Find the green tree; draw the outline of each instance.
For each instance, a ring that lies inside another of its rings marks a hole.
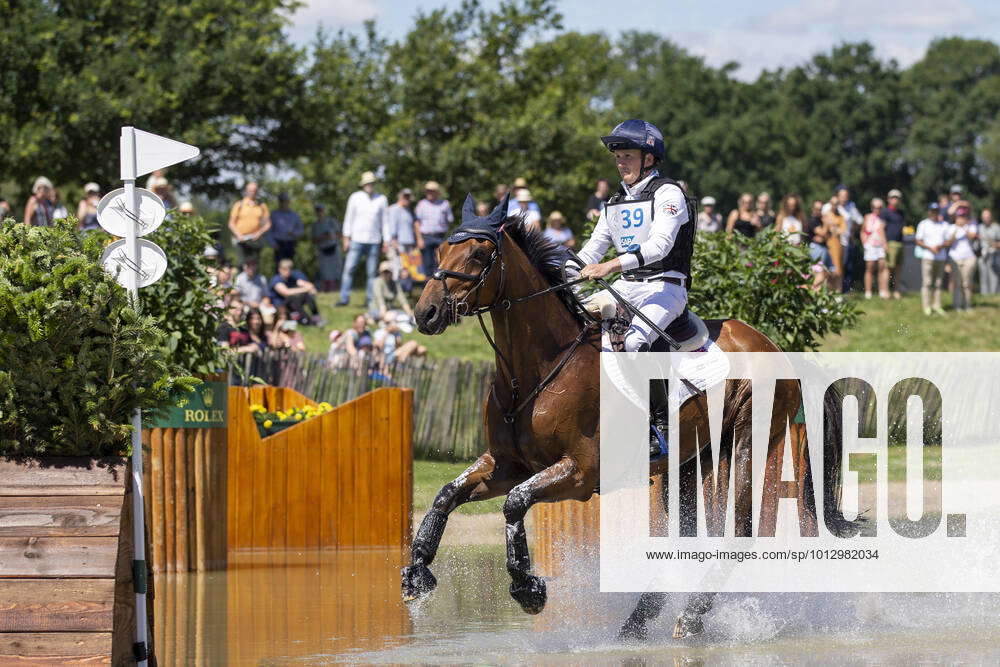
[[[134,0],[95,0],[88,2],[50,2],[46,0],[0,1],[0,156],[0,171],[27,186],[36,175],[45,174],[58,183],[94,180],[107,185],[118,180],[118,139],[120,126],[132,125],[201,147],[201,158],[174,169],[202,192],[221,187],[224,174],[301,155],[307,139],[299,127],[289,122],[304,93],[304,80],[297,70],[304,55],[288,43],[282,33],[284,13],[298,6],[296,0],[203,0],[151,3]]]

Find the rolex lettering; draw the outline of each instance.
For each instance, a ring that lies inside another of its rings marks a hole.
[[[640,245],[648,239],[653,218],[652,209],[652,200],[630,201],[607,206],[605,210],[614,245],[618,253],[632,252],[638,249]]]

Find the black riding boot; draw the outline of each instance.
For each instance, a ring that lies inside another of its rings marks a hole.
[[[665,455],[667,451],[668,422],[669,416],[668,405],[667,380],[650,380],[650,455],[651,461]]]

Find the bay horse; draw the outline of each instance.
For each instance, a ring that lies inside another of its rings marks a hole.
[[[431,592],[437,583],[428,567],[433,561],[450,513],[461,504],[507,495],[503,510],[506,523],[506,566],[511,577],[510,594],[526,613],[539,614],[546,602],[546,582],[531,573],[524,518],[534,503],[568,500],[587,501],[599,488],[599,364],[601,348],[601,327],[585,317],[572,297],[556,287],[564,283],[562,268],[566,249],[550,244],[539,231],[526,226],[518,216],[507,217],[505,201],[487,218],[476,217],[467,198],[462,227],[439,248],[440,269],[427,281],[414,311],[420,332],[436,336],[468,314],[491,315],[495,340],[483,329],[495,352],[498,372],[483,405],[487,450],[459,476],[440,490],[416,533],[411,548],[411,565],[402,569],[402,594],[407,602]],[[748,379],[727,385],[726,404],[736,406],[724,420],[720,445],[719,481],[716,485],[710,465],[702,483],[707,516],[727,508],[730,451],[736,475],[749,474],[750,444],[749,429],[733,430],[739,420],[749,423],[751,407]],[[739,320],[706,320],[710,337],[726,352],[781,352],[766,335]],[[695,429],[683,425],[700,425],[704,447],[708,411],[693,398],[681,407],[680,418],[681,483],[694,483]],[[644,593],[620,632],[620,638],[645,638],[645,623],[659,615],[667,595],[660,593]],[[702,631],[702,615],[709,611],[715,594],[694,593],[676,621],[673,637],[680,638]],[[785,404],[793,416],[799,407],[799,393],[778,385],[774,405]],[[836,496],[831,497],[827,483],[823,502],[828,526],[842,518]],[[823,467],[826,478],[839,479],[840,456]],[[773,429],[769,441],[782,444],[770,450],[784,451],[784,423],[779,433]],[[651,464],[650,476],[662,475],[666,489],[665,460]],[[753,505],[748,491],[734,498],[737,509]],[[811,495],[799,498],[815,520],[815,502]],[[799,439],[793,435],[793,457]]]

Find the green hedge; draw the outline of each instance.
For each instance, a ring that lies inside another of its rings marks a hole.
[[[102,233],[78,234],[73,219],[47,228],[31,227],[8,220],[0,224],[0,454],[19,456],[100,456],[126,453],[129,447],[131,415],[136,407],[153,411],[165,406],[172,391],[188,391],[198,384],[171,361],[164,332],[156,326],[152,317],[138,315],[130,305],[127,294],[97,263],[108,237]]]

